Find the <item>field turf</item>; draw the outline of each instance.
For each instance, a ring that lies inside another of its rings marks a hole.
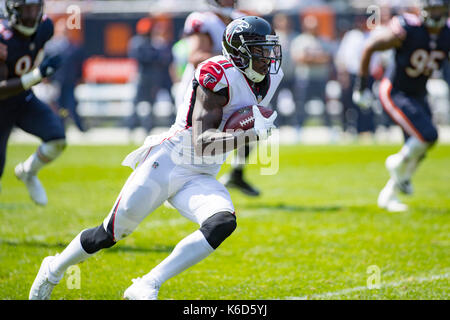
[[[383,165],[385,158],[398,150],[400,146],[283,146],[280,150],[280,170],[276,176],[261,176],[257,165],[249,166],[245,175],[263,191],[260,198],[249,198],[235,191],[231,192],[237,215],[238,226],[235,232],[208,258],[165,283],[160,290],[159,299],[360,299],[450,299],[450,146],[439,145],[430,152],[414,179],[415,195],[404,199],[411,209],[404,213],[387,213],[376,206],[377,195],[389,177]],[[60,158],[40,172],[39,176],[47,191],[50,203],[44,208],[32,203],[23,184],[14,177],[12,168],[35,150],[36,146],[10,144],[0,197],[0,299],[26,299],[43,258],[61,251],[83,229],[98,226],[109,212],[131,169],[120,166],[121,161],[134,146],[70,146]],[[179,241],[199,227],[172,210],[162,206],[146,218],[133,234],[110,249],[99,253],[79,266],[80,276],[80,289],[74,281],[76,273],[67,274],[53,292],[52,299],[120,299],[133,278],[142,276],[167,256]],[[370,289],[366,286],[378,275],[370,270],[379,270],[379,287]]]

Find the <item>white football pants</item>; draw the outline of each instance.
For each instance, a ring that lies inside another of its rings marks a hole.
[[[146,158],[130,176],[121,191],[110,213],[105,219],[103,223],[105,230],[112,229],[114,241],[120,240],[132,233],[142,220],[167,200],[174,207],[186,218],[200,225],[208,218],[216,213],[224,211],[234,213],[234,208],[229,194],[226,188],[211,175],[199,173],[184,167],[174,164],[168,151],[161,145],[153,146]]]

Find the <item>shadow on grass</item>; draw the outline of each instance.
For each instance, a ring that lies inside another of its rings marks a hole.
[[[252,203],[250,204],[244,204],[240,209],[271,209],[279,211],[292,212],[335,212],[344,209],[345,207],[337,205],[312,206],[306,206],[280,203],[276,204],[258,203]]]
[[[34,207],[36,207],[36,205],[30,202],[31,203],[27,203],[23,202],[25,203],[0,203],[0,210],[18,210],[31,209]]]
[[[16,240],[0,239],[0,245],[7,245],[13,247],[20,247],[39,248],[60,249],[61,251],[67,247],[68,243],[60,243],[62,242],[50,243],[33,240],[29,241],[25,240]],[[120,243],[115,246],[109,249],[105,250],[105,252],[133,252],[137,253],[154,252],[164,252],[168,253],[172,252],[175,246],[171,245],[159,245],[157,244],[151,247],[141,247],[126,245],[121,245]]]
[[[440,215],[438,214],[445,215],[450,214],[450,212],[449,208],[430,207],[420,206],[411,206],[411,209],[418,212],[422,213],[426,213],[435,214]]]

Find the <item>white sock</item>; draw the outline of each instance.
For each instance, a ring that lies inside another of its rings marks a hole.
[[[405,144],[400,151],[399,154],[403,161],[405,166],[405,175],[409,180],[417,168],[419,164],[424,157],[430,145],[429,143],[423,142],[414,137],[409,137]]]
[[[410,179],[417,169],[419,165],[425,157],[426,156],[421,156],[421,157],[413,159],[410,161],[408,163],[406,167],[405,174],[408,179]]]
[[[145,280],[153,279],[160,285],[166,281],[199,262],[211,254],[214,250],[209,244],[201,231],[196,231],[180,241],[169,256],[142,278]]]
[[[23,162],[23,167],[25,172],[32,173],[30,174],[36,175],[41,168],[47,164],[41,160],[38,155],[35,151],[28,159]]]
[[[429,147],[429,143],[423,142],[418,139],[414,137],[409,137],[402,148],[399,153],[405,160],[414,159],[416,159],[423,156],[426,152]]]
[[[50,271],[55,277],[60,278],[64,273],[70,265],[75,265],[85,260],[94,254],[88,254],[83,248],[81,244],[80,237],[82,232],[80,232],[64,250],[61,254],[57,255],[50,265]]]

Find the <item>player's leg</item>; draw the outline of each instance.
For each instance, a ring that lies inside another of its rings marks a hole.
[[[12,130],[14,121],[8,120],[8,117],[6,113],[0,110],[0,193],[1,191],[1,180],[6,162],[6,159],[7,145],[10,134]]]
[[[30,291],[30,299],[49,299],[52,290],[61,279],[69,266],[77,264],[85,260],[101,250],[109,248],[117,242],[132,233],[144,218],[162,204],[168,197],[172,189],[177,185],[172,183],[169,187],[169,178],[174,165],[167,154],[158,146],[152,151],[147,160],[132,173],[125,184],[110,213],[99,226],[90,229],[86,229],[79,233],[59,255],[45,258]]]
[[[312,98],[308,90],[309,85],[308,80],[304,79],[297,79],[295,84],[295,88],[294,97],[296,106],[295,117],[296,122],[295,126],[297,133],[297,141],[301,142],[302,138],[302,133],[303,125],[307,119],[308,115],[306,111],[306,103]]]
[[[390,156],[386,160],[386,165],[391,177],[387,184],[379,196],[379,206],[384,207],[388,206],[391,197],[394,203],[400,203],[395,194],[397,190],[408,195],[412,193],[412,187],[410,180],[418,165],[425,156],[428,149],[433,146],[437,140],[438,136],[437,130],[432,121],[431,112],[425,98],[415,98],[408,96],[401,92],[396,92],[392,93],[388,83],[383,80],[380,89],[380,95],[381,101],[385,110],[394,121],[401,127],[405,134],[405,143],[399,152]],[[402,211],[408,208],[404,205],[399,205],[397,210],[391,211]]]
[[[392,100],[394,104],[398,100],[399,109],[391,111],[400,114],[398,124],[403,121],[402,128],[405,133],[405,143],[401,150],[387,159],[386,165],[392,176],[398,185],[400,191],[407,194],[412,194],[412,188],[410,180],[418,165],[424,158],[427,152],[436,142],[438,138],[438,133],[436,128],[432,121],[432,116],[429,106],[424,97],[422,98],[413,98],[402,95],[398,95]]]
[[[199,224],[200,228],[180,241],[170,255],[143,277],[135,280],[133,284],[124,293],[124,298],[137,300],[144,299],[157,299],[159,288],[164,282],[203,260],[213,252],[236,228],[236,219],[233,206],[228,192],[225,187],[212,176],[206,175],[196,175],[177,192],[169,201],[185,217]]]
[[[256,187],[252,186],[249,182],[245,180],[244,175],[244,171],[245,167],[248,162],[248,158],[254,148],[255,144],[251,143],[252,144],[247,144],[241,148],[237,149],[235,157],[231,165],[232,169],[230,173],[224,175],[220,180],[226,187],[231,188],[235,188],[239,190],[243,193],[249,196],[260,196],[260,191]]]
[[[425,97],[417,102],[418,108],[423,115],[419,117],[413,117],[412,120],[415,126],[422,136],[422,140],[410,136],[404,145],[408,145],[408,149],[405,156],[406,167],[405,170],[405,177],[406,181],[410,181],[412,177],[419,165],[425,158],[428,151],[434,146],[438,139],[438,131],[432,120],[432,115],[430,107]]]
[[[21,108],[22,112],[18,118],[16,124],[21,129],[42,139],[43,142],[33,154],[28,157],[25,161],[18,164],[15,169],[15,173],[18,178],[24,182],[33,201],[38,204],[43,205],[47,205],[47,197],[44,189],[37,177],[38,172],[46,165],[59,157],[64,150],[66,146],[64,127],[60,118],[45,104],[39,100],[32,94]]]

